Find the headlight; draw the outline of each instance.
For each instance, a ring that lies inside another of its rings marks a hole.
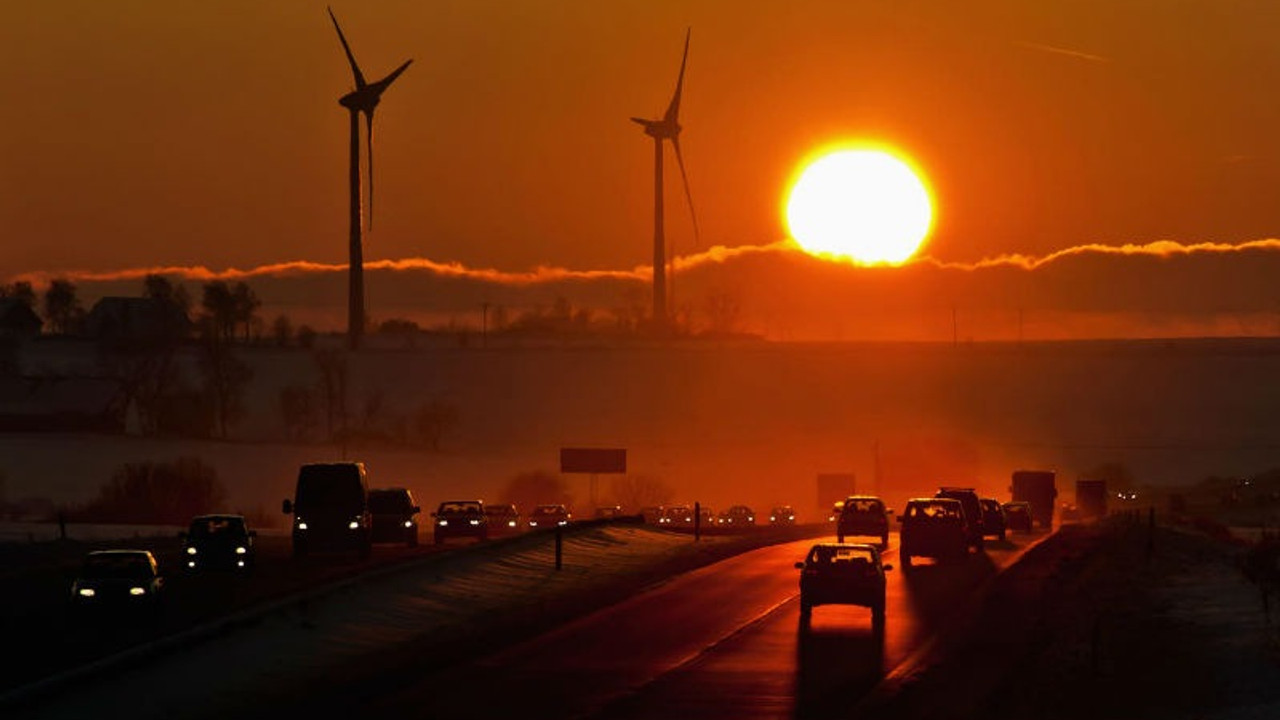
[[[508,526],[511,527],[516,527],[518,523],[514,520],[512,520],[508,522]]]
[[[88,598],[93,597],[97,594],[94,589],[85,587],[87,588],[81,588],[77,591],[79,596]]]
[[[406,528],[410,528],[414,525],[412,521],[405,521],[404,523],[404,527]]]
[[[235,547],[235,553],[239,555],[243,555],[247,552],[246,548],[242,546]]]
[[[359,521],[354,520],[349,523],[349,529],[355,530],[360,527]]]
[[[244,561],[242,560],[237,562],[237,566],[243,568],[245,565]]]
[[[193,560],[188,562],[188,566],[189,568],[193,568],[196,566],[196,562]]]
[[[562,520],[558,522],[558,525],[562,526],[566,526],[567,525],[567,521],[566,520]]]
[[[477,526],[481,524],[479,519],[472,519],[468,522],[473,526]]]
[[[752,522],[754,522],[754,518],[753,516],[749,516],[747,519],[747,521]]]
[[[197,547],[191,546],[186,548],[186,552],[190,555],[196,555],[198,552]]]
[[[776,516],[771,516],[770,519],[771,522],[776,521]]]
[[[532,520],[528,522],[531,527],[535,527],[538,525],[537,521],[535,521]]]
[[[132,596],[141,596],[146,594],[146,589],[142,587],[135,587],[130,587],[129,594]]]
[[[442,527],[447,526],[448,526],[448,521],[444,519],[440,519],[437,524]]]
[[[299,521],[297,526],[299,530],[307,530],[308,526],[306,522]]]
[[[794,520],[795,518],[795,516],[794,515],[790,515],[789,517],[788,515],[788,520]]]

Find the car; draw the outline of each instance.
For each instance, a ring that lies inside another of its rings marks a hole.
[[[192,573],[210,570],[223,570],[246,571],[253,569],[256,557],[254,542],[256,532],[247,528],[246,520],[242,515],[228,514],[210,514],[193,517],[187,531],[179,535],[183,541],[183,554],[186,572]]]
[[[930,557],[940,561],[955,561],[967,557],[969,549],[968,531],[965,522],[963,506],[959,500],[948,498],[915,498],[908,501],[899,519],[901,524],[900,537],[900,555],[904,568],[912,568],[913,558],[919,556]]]
[[[493,535],[512,534],[520,532],[522,526],[520,515],[515,505],[510,503],[498,503],[494,504],[486,504],[483,508],[488,521],[489,534]]]
[[[992,498],[981,498],[980,503],[982,514],[982,531],[985,536],[989,537],[993,536],[1002,541],[1006,540],[1007,524],[1003,509],[999,501]]]
[[[658,524],[664,514],[664,507],[659,505],[657,506],[646,506],[641,508],[640,514],[646,524]]]
[[[544,504],[536,506],[533,512],[528,516],[528,524],[531,529],[535,529],[568,526],[571,516],[564,504]]]
[[[792,525],[796,524],[796,515],[793,506],[779,506],[771,509],[770,516],[770,524],[775,526]]]
[[[734,505],[723,511],[717,518],[717,525],[729,527],[746,527],[755,525],[755,513],[750,507],[743,505]]]
[[[128,611],[153,611],[161,604],[164,582],[154,556],[147,550],[120,549],[89,552],[71,588],[71,600],[79,610]]]
[[[1017,530],[1026,533],[1032,533],[1033,521],[1030,503],[1022,501],[1013,501],[1015,502],[1004,503],[1002,507],[1006,520],[1006,526],[1009,531]]]
[[[300,558],[315,550],[355,551],[361,559],[367,559],[371,552],[372,537],[371,533],[372,519],[368,507],[367,471],[363,463],[358,462],[307,463],[300,467],[293,501],[285,499],[282,504],[283,513],[293,515],[292,532],[293,557]]]
[[[403,543],[410,547],[416,547],[419,543],[419,524],[415,516],[422,510],[415,502],[411,492],[404,487],[370,489],[368,502],[372,520],[371,538],[373,542],[386,542]]]
[[[889,528],[888,512],[884,503],[878,496],[850,496],[843,501],[837,520],[836,534],[838,542],[843,543],[849,537],[874,537],[879,539],[879,546],[882,550],[888,548]]]
[[[873,633],[883,635],[885,624],[885,572],[891,570],[893,566],[883,564],[878,547],[869,544],[819,543],[812,546],[803,562],[795,562],[795,568],[800,570],[800,622],[808,622],[814,606],[832,604],[842,604],[866,607],[871,610]]]
[[[973,488],[961,487],[942,487],[935,494],[935,498],[947,498],[957,500],[962,504],[964,516],[964,522],[969,545],[976,550],[982,550],[984,533],[982,522],[983,513],[979,496]]]
[[[434,520],[433,540],[435,544],[440,544],[448,539],[458,537],[470,537],[482,541],[488,539],[489,525],[483,502],[479,500],[456,500],[441,502],[432,516]]]
[[[669,527],[692,527],[694,518],[694,512],[691,507],[683,505],[674,505],[665,508],[663,514],[657,522],[661,525]]]

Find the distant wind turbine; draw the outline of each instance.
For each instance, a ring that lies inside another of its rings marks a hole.
[[[655,158],[654,258],[653,263],[653,322],[659,327],[665,327],[668,321],[667,306],[666,250],[664,236],[663,172],[663,140],[669,140],[674,150],[691,216],[696,240],[699,235],[698,226],[678,138],[682,129],[678,121],[678,116],[691,31],[687,30],[681,66],[675,90],[665,114],[660,120],[653,120],[631,117],[632,121],[643,126],[645,134],[654,138]]]
[[[408,60],[382,79],[373,83],[367,83],[359,67],[331,8],[327,8],[353,73],[356,86],[354,90],[341,97],[338,102],[350,112],[350,218],[348,338],[351,349],[358,349],[363,335],[365,318],[364,305],[359,140],[359,114],[364,112],[367,128],[369,195],[369,228],[372,229],[373,206],[373,116],[382,94],[413,61]]]

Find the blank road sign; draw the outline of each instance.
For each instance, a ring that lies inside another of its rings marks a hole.
[[[581,473],[600,474],[605,473],[626,474],[626,449],[608,448],[561,448],[560,453],[561,473]]]

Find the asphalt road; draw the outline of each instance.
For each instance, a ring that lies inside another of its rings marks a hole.
[[[974,554],[962,565],[923,565],[904,575],[898,566],[896,534],[884,558],[894,566],[887,585],[887,631],[882,645],[872,634],[868,609],[834,606],[818,606],[807,629],[799,624],[797,560],[801,560],[813,541],[794,542],[753,551],[673,579],[657,588],[503,652],[432,675],[403,688],[368,687],[345,693],[365,716],[406,718],[583,717],[618,718],[755,718],[847,716],[848,710],[888,673],[906,667],[941,626],[965,614],[972,591],[1027,549],[1039,536],[1013,536],[1010,542],[988,542],[985,554]]]

